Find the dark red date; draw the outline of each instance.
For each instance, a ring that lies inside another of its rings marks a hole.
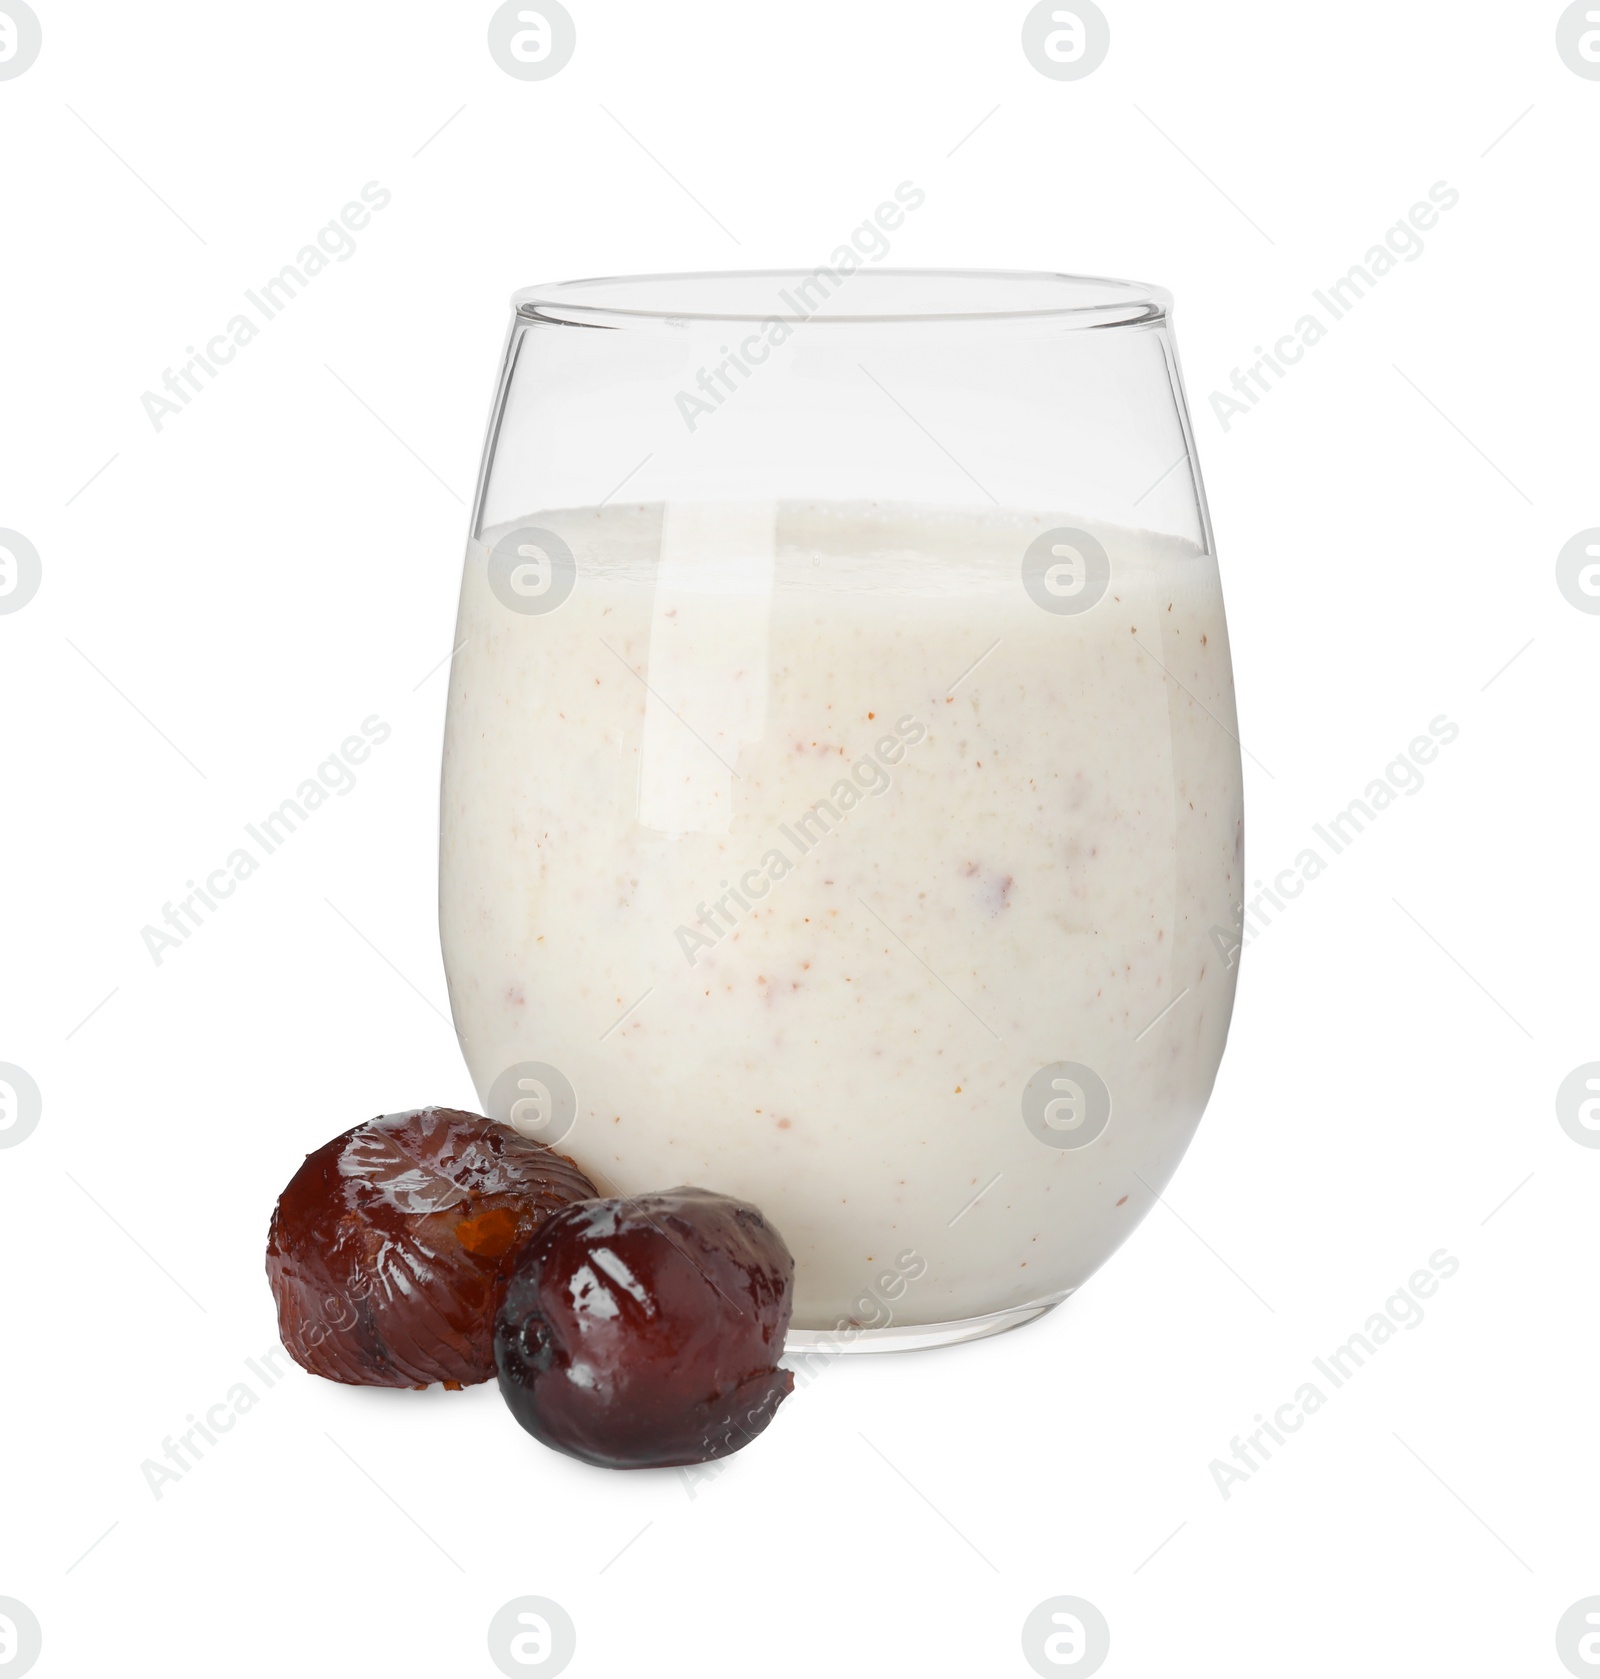
[[[778,1369],[792,1308],[794,1262],[780,1235],[753,1206],[703,1189],[687,1187],[661,1193],[580,1203],[551,1216],[516,1258],[497,1320],[496,1349],[500,1389],[520,1424],[543,1443],[590,1463],[619,1468],[692,1464],[728,1455],[762,1432],[794,1384],[790,1371]]]

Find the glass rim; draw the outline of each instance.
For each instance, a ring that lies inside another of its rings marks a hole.
[[[536,284],[515,290],[510,300],[517,316],[544,323],[614,328],[635,323],[740,322],[833,325],[908,325],[956,322],[1051,320],[1065,329],[1159,324],[1169,316],[1174,299],[1165,288],[1137,281],[1030,270],[859,267],[842,271],[824,264],[812,269],[791,268],[606,276]],[[833,286],[808,307],[808,291],[817,292],[825,280]],[[840,308],[828,306],[841,291],[845,296]]]

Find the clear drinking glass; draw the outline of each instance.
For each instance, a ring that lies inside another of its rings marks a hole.
[[[1081,1284],[1129,1234],[1175,1169],[1212,1090],[1233,1006],[1235,906],[1243,895],[1241,775],[1228,643],[1211,533],[1164,291],[1131,283],[1045,274],[825,270],[600,279],[518,292],[467,545],[443,762],[440,927],[456,1029],[485,1111],[567,1151],[612,1193],[697,1184],[754,1201],[783,1233],[797,1260],[794,1345],[925,1346],[994,1332],[1038,1315]]]

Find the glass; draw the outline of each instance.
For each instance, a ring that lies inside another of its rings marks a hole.
[[[1034,1318],[1077,1288],[1130,1233],[1175,1169],[1211,1092],[1231,1014],[1243,862],[1240,764],[1226,627],[1211,534],[1164,291],[1131,283],[1043,274],[826,270],[589,280],[517,293],[466,552],[442,769],[441,934],[456,1029],[485,1111],[567,1151],[611,1193],[697,1184],[754,1201],[776,1223],[798,1261],[793,1344],[897,1348],[967,1339]]]

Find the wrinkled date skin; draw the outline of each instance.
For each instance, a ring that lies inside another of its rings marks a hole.
[[[456,1110],[429,1108],[375,1118],[343,1134],[308,1156],[279,1199],[271,1221],[266,1262],[285,1348],[309,1372],[341,1383],[390,1387],[460,1386],[488,1381],[494,1374],[494,1316],[514,1254],[554,1211],[599,1192],[569,1159],[493,1120]]]
[[[518,1422],[542,1442],[594,1465],[623,1468],[693,1464],[735,1452],[764,1429],[794,1384],[791,1371],[777,1369],[792,1309],[793,1260],[779,1233],[750,1205],[700,1188],[685,1187],[661,1193],[581,1203],[552,1216],[516,1259],[497,1321],[496,1344],[500,1388]]]

